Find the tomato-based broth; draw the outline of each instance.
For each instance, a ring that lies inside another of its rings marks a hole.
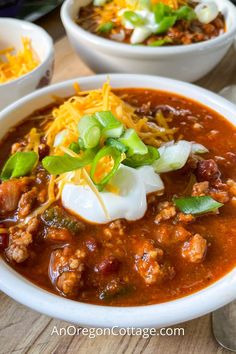
[[[150,144],[148,127],[162,125],[152,137],[156,142],[155,148],[160,149],[160,159],[162,147],[178,146],[178,141],[195,142],[205,147],[204,153],[192,152],[183,166],[173,171],[159,173],[165,187],[155,192],[147,193],[147,208],[144,215],[136,220],[125,218],[114,219],[106,223],[90,222],[78,216],[74,210],[66,207],[61,197],[50,200],[49,188],[54,188],[55,195],[59,195],[61,184],[50,186],[52,180],[43,159],[56,151],[55,142],[52,148],[49,142],[49,133],[44,133],[55,117],[51,113],[53,106],[36,112],[11,131],[1,142],[0,157],[2,168],[11,154],[26,151],[35,151],[39,157],[33,169],[24,176],[4,177],[0,186],[0,245],[3,258],[19,273],[39,286],[57,294],[79,301],[103,305],[128,306],[154,304],[171,300],[191,294],[213,283],[235,267],[236,263],[236,171],[236,128],[214,111],[192,100],[170,93],[146,89],[117,89],[112,92],[121,99],[128,108],[132,107],[135,117],[140,120],[145,119],[146,128],[139,128],[138,134],[146,144]],[[174,199],[190,197],[195,198],[208,198],[217,205],[203,212],[188,212]],[[29,145],[29,139],[37,133],[38,145]],[[6,176],[10,167],[3,169],[2,175]],[[107,193],[120,194],[104,187]],[[78,202],[82,204],[86,201],[81,197]],[[101,185],[97,185],[100,194],[102,192]],[[132,210],[138,201],[133,200]],[[57,182],[58,172],[53,181]],[[60,108],[61,102],[54,104]],[[92,173],[89,166],[87,173]]]

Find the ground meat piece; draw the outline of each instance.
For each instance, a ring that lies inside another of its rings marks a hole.
[[[209,183],[208,181],[204,181],[204,182],[195,183],[192,188],[192,196],[202,196],[206,195],[209,191]]]
[[[177,215],[176,220],[178,222],[186,224],[189,223],[193,222],[195,219],[195,217],[191,214],[185,214],[181,212],[180,211]]]
[[[236,182],[234,180],[230,179],[228,180],[227,181],[227,185],[229,189],[229,193],[234,196],[236,196]]]
[[[20,198],[22,193],[27,190],[28,185],[31,181],[27,178],[24,178],[20,179],[13,179],[3,182],[0,186],[0,213],[4,213],[9,212],[16,210]]]
[[[49,274],[52,282],[60,292],[62,292],[66,296],[72,297],[76,296],[83,283],[81,278],[84,270],[85,251],[78,249],[74,251],[71,247],[64,247],[64,248],[56,250],[52,252],[49,267]]]
[[[104,228],[103,231],[104,235],[109,239],[111,239],[115,233],[115,235],[120,235],[120,236],[124,235],[124,234],[126,227],[125,220],[119,219],[110,223],[109,226]]]
[[[135,242],[134,249],[135,247],[135,269],[144,280],[147,285],[150,285],[163,278],[163,273],[157,259],[163,256],[163,252],[160,248],[156,248],[153,244],[151,240],[140,240]]]
[[[30,219],[27,225],[27,231],[33,235],[33,236],[36,235],[39,230],[41,225],[41,221],[36,217],[35,217],[31,219]]]
[[[48,195],[48,191],[47,188],[45,188],[41,189],[38,193],[37,197],[37,201],[41,204],[45,203],[47,199]]]
[[[67,242],[71,241],[72,237],[71,233],[66,229],[60,228],[56,228],[52,227],[48,229],[47,233],[46,238],[53,241],[61,242]]]
[[[21,263],[25,261],[29,256],[30,255],[29,250],[29,246],[32,244],[33,240],[33,236],[38,232],[40,225],[40,221],[36,218],[34,218],[29,221],[28,225],[21,225],[10,227],[9,232],[9,246],[6,250],[6,254],[7,258],[11,261],[15,261],[17,263]]]
[[[229,201],[229,195],[227,189],[228,189],[227,185],[226,185],[221,182],[218,184],[218,188],[210,187],[209,185],[209,181],[205,181],[203,182],[196,183],[193,185],[192,192],[192,196],[203,196],[208,195],[210,196],[217,201],[221,203],[225,203]]]
[[[215,189],[211,189],[209,193],[210,196],[217,201],[221,203],[223,203],[223,204],[228,202],[230,198],[229,199],[229,195],[227,191]]]
[[[113,256],[111,256],[102,260],[99,264],[95,266],[95,272],[101,273],[103,275],[109,275],[109,274],[117,272],[119,268],[120,264],[119,260]]]
[[[206,34],[213,35],[215,31],[215,27],[214,25],[209,23],[210,24],[205,24],[204,23],[203,28]]]
[[[188,261],[192,263],[198,263],[203,261],[206,254],[207,248],[207,242],[201,235],[197,234],[193,235],[187,242],[186,241],[182,247],[182,257]]]
[[[156,216],[155,219],[155,223],[158,224],[162,221],[164,220],[168,220],[176,215],[176,211],[175,206],[170,202],[166,201],[164,202],[160,202],[158,206],[159,212]]]
[[[199,161],[197,167],[196,174],[198,181],[208,181],[212,183],[220,179],[221,174],[218,167],[217,163],[212,159],[208,159],[210,160],[203,160]]]
[[[191,235],[191,233],[183,227],[179,225],[171,225],[167,224],[169,225],[160,225],[155,231],[155,235],[158,242],[163,245],[168,246],[172,245],[173,244],[187,240]]]
[[[109,224],[109,229],[113,230],[119,234],[120,235],[124,235],[125,227],[126,229],[125,221],[120,219],[114,221]]]
[[[35,187],[34,186],[31,190],[23,194],[22,195],[19,202],[18,207],[19,208],[18,215],[21,218],[23,218],[30,214],[34,206],[37,201],[38,189]]]

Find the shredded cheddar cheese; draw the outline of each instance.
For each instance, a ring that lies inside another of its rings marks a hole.
[[[36,68],[39,64],[39,60],[34,52],[32,48],[30,39],[28,38],[22,37],[22,46],[24,47],[15,54],[14,53],[15,48],[7,48],[0,51],[0,84],[16,79],[26,74]]]
[[[79,136],[78,127],[78,123],[82,117],[82,116],[92,114],[99,111],[105,111],[110,110],[115,116],[119,120],[124,124],[126,128],[134,128],[145,143],[151,145],[158,147],[164,141],[173,140],[173,135],[176,131],[176,128],[169,128],[167,120],[160,112],[156,116],[156,123],[150,123],[147,117],[141,118],[135,113],[135,108],[131,106],[111,91],[111,87],[108,81],[104,84],[102,89],[87,91],[77,91],[78,94],[68,99],[61,105],[52,111],[53,120],[50,120],[45,126],[45,135],[47,140],[47,144],[51,147],[51,153],[61,155],[62,153],[61,146],[67,147],[71,143],[78,140]],[[54,145],[53,147],[56,135],[65,129],[66,134],[59,147]]]

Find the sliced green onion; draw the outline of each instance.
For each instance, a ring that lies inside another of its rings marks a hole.
[[[157,30],[155,32],[156,34],[160,34],[168,31],[168,29],[172,27],[175,23],[177,19],[177,17],[175,16],[168,16],[164,18],[163,19],[160,23],[157,24],[159,25]]]
[[[128,155],[131,156],[134,154],[137,154],[144,155],[148,153],[148,149],[147,147],[142,141],[134,129],[127,129],[124,134],[120,139],[119,137],[119,141],[128,147]]]
[[[202,214],[215,211],[222,206],[223,206],[223,204],[218,202],[209,196],[191,196],[193,197],[174,198],[173,200],[175,204],[179,210],[186,214],[194,214],[192,215],[198,214]]]
[[[137,154],[132,155],[132,156],[125,159],[122,163],[130,167],[135,168],[147,165],[151,165],[160,157],[159,153],[157,149],[151,146],[148,146],[148,153],[143,155]]]
[[[72,157],[66,154],[62,156],[48,156],[43,159],[42,162],[43,167],[51,174],[53,175],[57,175],[76,170],[84,167],[92,163],[96,153],[93,149],[87,149],[83,154],[81,157]]]
[[[117,149],[119,151],[123,153],[125,153],[128,149],[124,144],[117,140],[113,138],[108,138],[105,143],[108,146],[110,146]]]
[[[78,154],[80,151],[80,145],[78,143],[74,142],[73,142],[69,145],[69,149]]]
[[[138,14],[133,11],[125,11],[123,14],[124,19],[128,21],[134,26],[136,27],[137,26],[141,26],[145,24],[145,20]]]
[[[119,138],[122,134],[124,130],[124,127],[122,123],[116,119],[112,112],[108,111],[102,111],[100,112],[96,112],[94,116],[98,121],[102,127],[102,136],[106,138],[112,137],[113,138]]]
[[[80,148],[80,150],[85,150],[85,148],[83,140],[80,136],[78,139],[78,144]]]
[[[26,175],[31,172],[38,160],[38,156],[35,152],[31,151],[27,152],[17,152],[10,157],[5,164],[2,170],[1,177],[2,180],[7,180],[11,178],[18,178]]]
[[[182,6],[177,10],[175,11],[176,17],[177,15],[177,20],[182,20],[191,21],[197,18],[196,14],[194,10],[194,9],[189,6],[185,5],[186,6]]]
[[[97,153],[94,159],[91,167],[90,176],[92,180],[97,186],[100,191],[104,188],[104,187],[114,175],[118,169],[122,160],[122,153],[116,149],[110,146],[105,146]],[[107,156],[108,156],[112,157],[113,161],[113,165],[112,169],[100,180],[98,182],[95,177],[97,167],[101,159],[102,159]]]
[[[151,10],[151,1],[149,0],[140,0],[139,2],[141,10],[142,9],[146,9]]]
[[[153,6],[152,10],[155,16],[155,19],[156,23],[160,23],[166,16],[171,16],[173,12],[173,11],[170,7],[161,2],[158,3],[153,5]]]
[[[78,124],[78,128],[81,139],[82,138],[84,145],[85,148],[92,148],[96,147],[99,143],[101,136],[101,126],[97,120],[97,119],[92,116],[88,115],[84,115],[81,119]]]
[[[99,26],[97,30],[99,32],[104,33],[108,33],[112,30],[114,26],[113,22],[106,22],[108,23],[104,23]]]
[[[164,38],[166,39],[161,39],[154,41],[147,45],[152,46],[156,46],[154,47],[160,46],[164,46],[162,45],[173,43],[172,39],[170,38]]]

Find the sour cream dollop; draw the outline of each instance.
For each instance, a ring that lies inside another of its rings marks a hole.
[[[154,192],[162,191],[164,189],[164,185],[159,175],[154,170],[152,166],[144,166],[136,169],[121,165],[118,171],[111,181],[111,184],[119,190],[119,194],[112,193],[107,191],[100,192],[100,195],[106,207],[109,214],[109,219],[105,214],[103,209],[96,195],[88,185],[66,184],[62,191],[62,202],[63,206],[78,216],[90,222],[95,223],[102,224],[121,218],[132,221],[137,220],[143,217],[147,209],[147,194]]]

